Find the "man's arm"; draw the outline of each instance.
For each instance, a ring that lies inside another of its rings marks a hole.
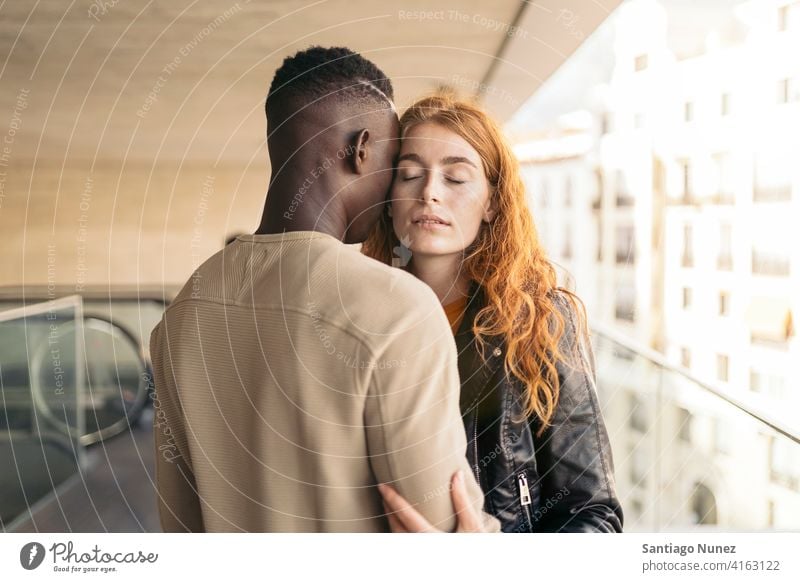
[[[186,445],[185,430],[179,399],[175,389],[167,343],[162,340],[163,320],[151,334],[150,348],[155,384],[154,413],[155,472],[158,497],[158,508],[162,530],[166,532],[204,532],[200,502],[194,477],[190,464],[185,456],[188,452]]]
[[[378,482],[390,484],[416,508],[431,525],[445,531],[454,531],[457,525],[450,489],[451,477],[462,469],[468,498],[477,513],[483,508],[483,494],[473,476],[465,456],[467,443],[458,403],[460,390],[455,343],[443,311],[434,308],[424,320],[397,333],[373,366],[365,411],[365,420],[371,464]],[[491,526],[500,526],[493,519]]]

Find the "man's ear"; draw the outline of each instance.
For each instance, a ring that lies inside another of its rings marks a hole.
[[[368,156],[368,150],[367,145],[370,138],[369,129],[361,129],[356,135],[352,144],[353,149],[351,158],[352,162],[353,170],[356,174],[362,174],[366,171],[365,167]]]

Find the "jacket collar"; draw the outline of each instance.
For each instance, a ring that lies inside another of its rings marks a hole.
[[[461,383],[460,405],[462,412],[465,412],[477,403],[486,387],[503,360],[503,342],[501,337],[487,337],[485,344],[485,354],[486,362],[482,361],[472,329],[475,317],[480,309],[485,305],[485,298],[483,290],[476,282],[472,282],[469,293],[465,312],[455,336],[455,340],[458,352],[458,366]]]

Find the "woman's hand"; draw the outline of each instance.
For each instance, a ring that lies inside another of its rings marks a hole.
[[[383,497],[384,507],[393,533],[443,533],[433,526],[404,498],[391,485],[379,484],[378,487]],[[464,482],[462,471],[458,470],[451,480],[451,495],[454,508],[458,521],[456,533],[473,532],[482,532],[482,520],[480,512],[476,511],[470,503]]]

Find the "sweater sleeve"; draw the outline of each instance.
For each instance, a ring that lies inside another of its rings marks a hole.
[[[168,342],[164,341],[164,319],[151,334],[150,349],[153,366],[155,391],[154,406],[155,415],[154,428],[155,468],[159,515],[163,532],[200,532],[204,531],[200,501],[186,446],[186,429],[179,398],[171,373],[169,347]]]
[[[371,465],[378,482],[391,484],[434,526],[445,531],[452,531],[458,526],[451,499],[450,484],[453,473],[462,470],[469,497],[475,510],[481,512],[483,505],[483,494],[472,474],[465,456],[467,443],[458,403],[460,390],[455,342],[442,309],[434,309],[423,321],[395,334],[374,363],[365,410],[365,421]],[[495,519],[484,515],[483,519],[489,530],[497,531],[500,525]]]

